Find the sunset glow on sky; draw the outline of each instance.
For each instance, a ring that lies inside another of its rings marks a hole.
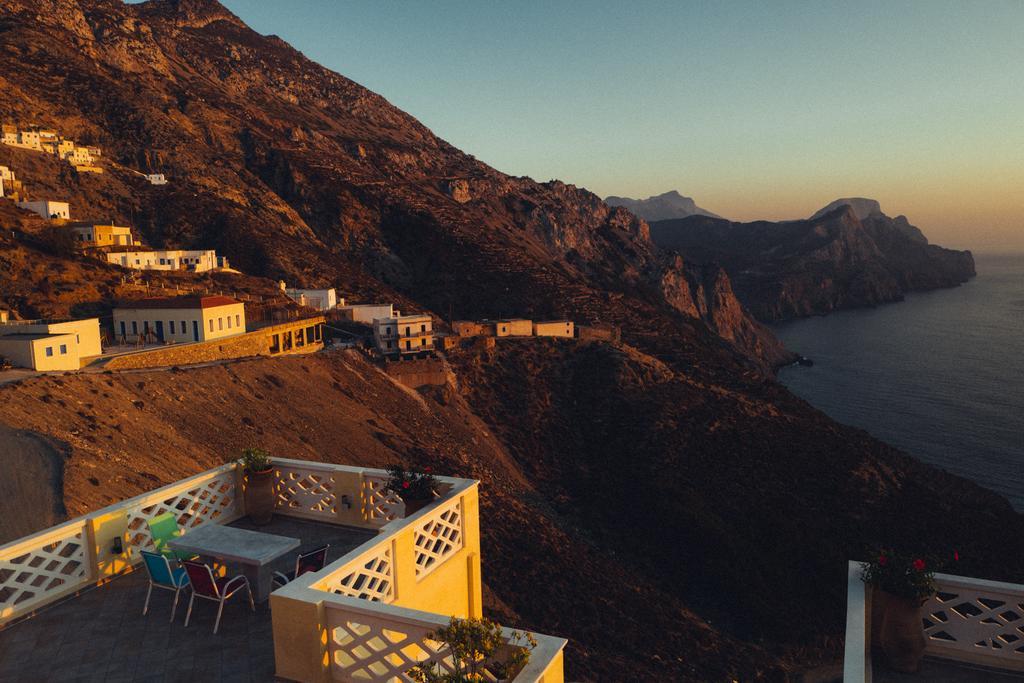
[[[1024,3],[875,2],[871,3],[620,3],[336,2],[266,3],[255,0],[226,0],[226,5],[259,32],[278,34],[310,57],[381,94],[453,144],[506,173],[571,182],[598,193],[642,197],[676,189],[709,210],[737,220],[801,218],[840,196],[872,196],[889,215],[905,214],[937,244],[983,251],[1024,249]]]

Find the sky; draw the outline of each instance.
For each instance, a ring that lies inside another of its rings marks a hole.
[[[802,218],[840,196],[877,198],[888,215],[905,215],[937,244],[980,251],[1024,251],[1024,1],[892,2],[612,2],[364,1],[311,0],[269,3],[264,0],[221,0],[259,33],[279,35],[311,58],[382,95],[454,145],[503,172],[544,181],[555,177],[600,194],[644,197],[675,189],[715,213],[737,220]]]

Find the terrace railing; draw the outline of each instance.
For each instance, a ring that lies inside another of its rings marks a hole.
[[[938,592],[926,602],[921,610],[926,642],[925,655],[933,657],[969,663],[1002,670],[1024,671],[1024,585],[1008,583],[937,573],[934,578]],[[861,580],[861,564],[850,561],[848,577],[848,599],[843,681],[869,683],[872,679],[871,652],[871,592]]]
[[[447,654],[426,636],[452,617],[478,617],[482,615],[477,481],[440,476],[434,502],[408,516],[401,498],[384,490],[387,474],[381,470],[275,458],[277,513],[313,521],[375,529],[379,535],[319,571],[302,576],[270,595],[277,675],[296,681],[364,680],[409,681],[406,670],[427,656],[443,664]],[[147,520],[170,511],[185,531],[207,523],[227,524],[244,516],[244,473],[236,463],[230,463],[55,526],[0,547],[0,629],[50,604],[132,570],[141,560],[140,550],[152,548]],[[563,639],[533,634],[539,644],[527,666],[513,679],[519,683],[561,683]]]

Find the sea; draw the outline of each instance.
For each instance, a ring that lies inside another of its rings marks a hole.
[[[908,295],[902,302],[786,322],[772,327],[788,349],[812,359],[813,367],[785,367],[778,376],[789,389],[839,422],[859,427],[918,458],[976,482],[1005,496],[1018,511],[1024,512],[1024,254],[975,255],[977,276],[960,287]]]

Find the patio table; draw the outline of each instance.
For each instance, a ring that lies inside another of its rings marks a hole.
[[[189,531],[181,536],[168,542],[168,546],[175,550],[216,559],[228,564],[238,565],[251,584],[256,601],[263,602],[267,600],[272,589],[273,568],[272,563],[277,559],[300,546],[300,539],[247,530],[216,524],[206,524]]]

